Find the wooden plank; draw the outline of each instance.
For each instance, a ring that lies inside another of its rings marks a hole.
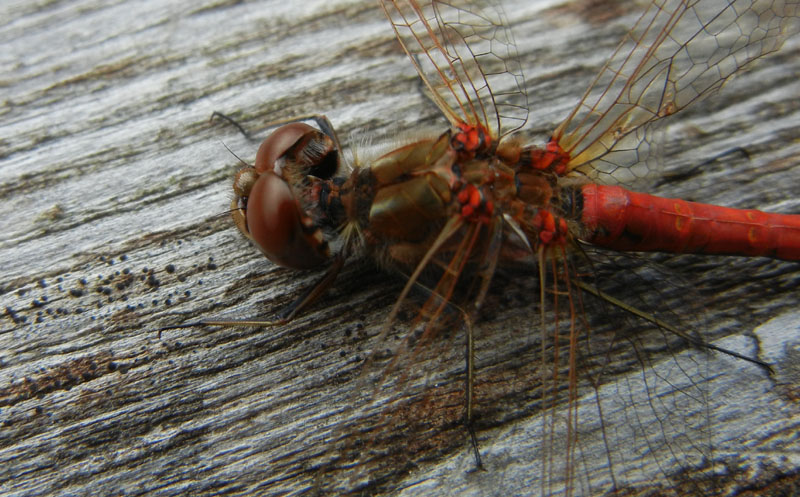
[[[0,123],[2,323],[0,330],[0,490],[6,495],[119,494],[267,495],[308,493],[318,483],[326,492],[399,493],[538,493],[542,474],[535,386],[541,375],[535,364],[539,295],[534,274],[501,273],[476,327],[478,363],[477,395],[478,437],[487,471],[477,471],[463,429],[455,423],[463,409],[462,334],[443,337],[434,357],[421,353],[413,367],[441,375],[420,391],[410,380],[383,391],[372,400],[381,415],[346,407],[374,394],[359,372],[370,351],[394,348],[405,328],[393,331],[388,343],[374,340],[403,282],[363,264],[350,264],[323,302],[292,323],[268,329],[185,329],[156,334],[160,327],[207,317],[272,317],[319,277],[274,267],[236,233],[227,214],[232,176],[239,166],[222,144],[251,161],[268,122],[314,113],[327,113],[344,141],[359,144],[419,128],[443,129],[436,112],[419,92],[416,77],[377,7],[370,1],[302,2],[83,1],[44,4],[8,3],[2,6],[3,119]],[[642,492],[672,485],[677,493],[699,493],[710,480],[721,491],[777,492],[796,481],[800,460],[794,437],[797,427],[797,313],[798,265],[759,259],[654,256],[671,275],[639,273],[662,287],[650,289],[657,309],[675,307],[702,337],[769,361],[777,371],[773,379],[751,365],[716,354],[700,362],[709,372],[697,382],[708,395],[706,421],[685,432],[709,436],[714,471],[687,471],[668,480],[644,441],[621,427],[655,426],[645,420],[654,410],[627,411],[618,407],[646,398],[630,384],[642,374],[626,371],[625,358],[602,391],[605,433],[615,454],[642,452],[641,468],[615,467],[641,477]],[[800,214],[795,185],[798,173],[800,41],[795,35],[784,48],[727,85],[720,96],[676,118],[665,134],[664,164],[648,191],[694,200]],[[637,14],[624,2],[611,4],[508,1],[502,2],[515,31],[531,103],[530,135],[542,140],[565,115]],[[586,435],[577,469],[595,492],[608,482],[607,460],[589,440],[593,436],[604,447],[597,420],[588,411],[580,415]],[[651,347],[657,387],[680,387],[686,375],[658,369],[697,359],[698,352],[683,349],[676,357]],[[230,114],[257,137],[252,142],[224,123],[208,121],[213,110]],[[608,337],[613,330],[642,327],[632,319],[610,325],[593,316],[593,336]],[[637,305],[646,298],[624,287],[616,296]],[[671,421],[698,418],[689,410],[672,417],[662,408],[655,411]],[[379,373],[388,360],[379,355],[370,371]],[[384,398],[394,393],[407,403],[390,405]],[[662,398],[667,406],[681,403],[679,396]]]

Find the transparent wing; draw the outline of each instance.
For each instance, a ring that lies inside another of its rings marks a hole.
[[[506,135],[520,128],[527,121],[528,109],[523,77],[514,41],[501,8],[492,2],[459,0],[423,2],[409,0],[405,1],[380,1],[401,45],[413,63],[435,102],[451,123],[483,124],[495,138]]]
[[[646,141],[647,125],[675,113],[721,87],[734,73],[754,60],[779,48],[787,36],[798,31],[799,2],[795,0],[736,0],[725,2],[706,0],[658,0],[653,2],[620,44],[569,116],[556,130],[553,137],[571,155],[570,170],[576,170],[594,178],[640,163],[642,159],[641,143]]]
[[[697,329],[696,298],[691,296],[674,277],[667,285],[663,279],[673,273],[666,268],[653,267],[651,259],[610,258],[599,252],[600,258],[589,263],[577,259],[564,275],[555,263],[546,278],[547,296],[540,333],[528,333],[529,341],[501,335],[506,341],[521,340],[512,350],[497,346],[498,335],[475,344],[479,357],[504,352],[509,356],[492,360],[494,364],[519,362],[528,366],[504,373],[513,377],[524,395],[491,399],[492,405],[513,406],[518,413],[537,413],[518,422],[497,441],[489,439],[487,453],[498,455],[492,445],[502,448],[502,458],[534,461],[525,489],[529,495],[651,495],[702,495],[699,482],[681,480],[683,473],[694,471],[713,456],[707,430],[707,351],[691,347],[678,336],[576,286],[578,279],[601,291],[604,296],[617,296],[666,325],[685,331]],[[519,272],[498,275],[506,299],[518,292],[528,296],[538,290],[528,281],[519,281]],[[476,403],[481,406],[484,381],[499,391],[496,372],[477,370]],[[531,323],[530,307],[509,312],[527,313],[527,323]],[[682,312],[658,311],[678,307]],[[507,329],[513,319],[502,325]]]

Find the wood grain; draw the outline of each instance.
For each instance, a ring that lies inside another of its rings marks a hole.
[[[273,317],[319,277],[271,265],[235,231],[227,213],[232,176],[240,165],[224,146],[250,162],[269,123],[307,114],[326,113],[345,142],[358,144],[419,128],[445,129],[436,109],[421,95],[415,75],[376,4],[369,1],[248,2],[80,1],[47,3],[7,2],[0,7],[3,76],[0,130],[0,297],[5,314],[0,325],[0,491],[5,495],[274,495],[320,493],[497,495],[545,493],[536,400],[535,330],[539,314],[536,277],[501,273],[476,328],[479,371],[476,390],[479,440],[486,471],[476,471],[463,428],[457,422],[463,406],[463,336],[453,333],[431,354],[421,354],[409,364],[433,376],[421,387],[391,369],[384,388],[376,396],[371,385],[391,358],[374,350],[392,349],[406,330],[396,326],[386,344],[375,340],[403,282],[364,263],[350,264],[322,302],[290,324],[268,328],[190,328],[157,333],[158,328],[210,317]],[[683,348],[674,356],[655,346],[648,358],[662,387],[684,388],[668,368],[685,359],[704,361],[705,422],[695,430],[708,436],[712,469],[672,472],[621,428],[649,425],[647,405],[635,415],[618,407],[647,399],[631,385],[642,373],[619,358],[619,370],[600,390],[605,408],[603,430],[588,411],[580,418],[586,433],[604,432],[615,454],[642,451],[641,468],[615,468],[638,476],[638,490],[619,484],[621,494],[717,491],[777,495],[796,484],[800,468],[797,354],[800,318],[797,314],[798,264],[744,258],[652,256],[669,278],[654,278],[650,306],[671,307],[705,339],[769,361],[777,373],[771,378],[749,363]],[[797,185],[800,174],[800,40],[795,36],[777,53],[748,69],[714,98],[676,117],[664,133],[663,168],[653,176],[649,192],[738,207],[800,214]],[[527,133],[540,141],[566,114],[637,14],[629,3],[508,1],[502,2],[515,32],[532,106]],[[587,435],[576,470],[583,472],[576,492],[589,495],[608,487],[607,459]],[[601,338],[643,327],[630,318],[616,324],[594,314],[591,329]],[[208,120],[214,110],[231,115],[253,134],[251,141],[223,122]],[[616,297],[638,304],[648,298],[622,287]],[[373,357],[370,377],[360,376],[365,357]]]

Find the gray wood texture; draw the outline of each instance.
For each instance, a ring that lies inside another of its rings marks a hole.
[[[558,493],[559,482],[543,483],[542,420],[535,392],[541,372],[537,364],[538,288],[534,272],[501,271],[477,323],[476,434],[486,470],[478,472],[460,418],[463,408],[463,329],[458,328],[422,354],[404,355],[390,368],[390,353],[407,331],[405,313],[383,343],[375,342],[403,281],[366,263],[351,263],[325,298],[290,324],[266,328],[186,328],[157,333],[158,328],[213,317],[272,318],[320,276],[273,266],[237,233],[227,213],[237,161],[224,147],[251,162],[269,123],[315,113],[327,114],[345,143],[377,142],[418,128],[445,130],[445,124],[419,90],[417,78],[376,3],[369,1],[84,1],[3,3],[0,7],[0,93],[0,298],[4,314],[0,322],[0,492],[4,495],[288,495],[313,494],[497,495]],[[775,376],[741,360],[682,347],[676,352],[632,334],[647,326],[586,298],[586,311],[597,339],[620,333],[647,358],[642,369],[624,351],[598,392],[605,425],[600,425],[591,389],[582,399],[574,495],[606,492],[615,474],[619,494],[791,494],[800,473],[798,422],[800,317],[797,313],[799,264],[760,259],[684,256],[613,259],[621,278],[645,259],[659,270],[639,273],[646,290],[624,284],[614,296],[657,312],[672,308],[679,322],[707,340],[771,363]],[[675,117],[663,134],[663,165],[651,176],[648,191],[690,200],[800,214],[800,41],[796,35],[778,52],[752,66],[711,99]],[[529,135],[540,141],[564,117],[641,9],[628,2],[540,2],[502,1],[516,37],[530,101]],[[229,114],[253,134],[250,140],[224,122],[208,120],[214,110]],[[698,363],[702,372],[691,378],[675,367]],[[634,384],[643,377],[655,381],[642,390]],[[373,357],[366,377],[360,374],[366,357]],[[610,473],[605,448],[610,446],[614,463]],[[686,420],[686,437],[672,423]],[[422,387],[412,373],[425,371]],[[375,392],[374,377],[387,383]]]

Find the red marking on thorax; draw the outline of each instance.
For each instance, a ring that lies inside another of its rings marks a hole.
[[[452,136],[451,143],[452,147],[456,150],[460,161],[465,161],[474,158],[476,154],[487,151],[491,148],[492,142],[491,137],[485,128],[481,125],[472,125],[465,123],[459,123],[457,126],[459,131]]]
[[[488,223],[494,211],[494,205],[492,201],[487,199],[479,188],[469,182],[458,192],[457,199],[461,205],[461,209],[460,213],[463,218],[473,222]]]
[[[564,151],[556,141],[551,139],[547,144],[544,149],[540,148],[531,148],[529,158],[531,167],[537,170],[549,170],[560,176],[565,173],[570,157],[568,153]]]

